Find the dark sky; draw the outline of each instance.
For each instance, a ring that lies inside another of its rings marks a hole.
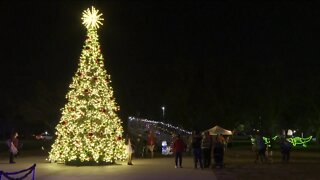
[[[202,128],[231,118],[230,114],[237,114],[236,107],[243,107],[242,113],[251,113],[257,102],[256,97],[274,90],[273,95],[281,96],[285,89],[291,88],[300,93],[301,88],[319,80],[320,72],[319,38],[320,22],[319,9],[315,3],[298,1],[273,1],[261,3],[243,1],[235,3],[226,3],[222,1],[118,1],[0,1],[1,29],[1,62],[1,119],[15,118],[30,121],[28,116],[46,118],[48,123],[55,124],[60,116],[60,110],[65,102],[64,98],[72,77],[76,71],[86,32],[81,20],[82,11],[93,5],[103,13],[104,24],[99,31],[100,41],[107,71],[111,74],[116,98],[121,108],[120,115],[124,120],[132,114],[151,119],[161,119],[162,112],[161,106],[166,105],[165,119],[175,124],[189,127],[198,124]],[[41,103],[48,104],[46,109],[38,108]],[[26,107],[30,108],[32,112],[24,113]],[[230,126],[230,122],[225,125]]]

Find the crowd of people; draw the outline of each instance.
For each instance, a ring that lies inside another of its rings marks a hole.
[[[223,162],[224,153],[226,150],[226,141],[223,135],[219,134],[213,139],[209,132],[201,133],[198,131],[194,131],[190,137],[191,137],[189,148],[187,144],[182,139],[178,133],[172,145],[173,150],[175,159],[175,168],[182,168],[182,154],[188,150],[192,152],[194,164],[195,169],[201,168],[200,169],[208,168],[212,165],[215,167],[223,167],[224,163]],[[214,163],[211,162],[212,158],[212,153],[213,155]]]
[[[190,137],[190,142],[183,140],[187,137],[181,137],[181,134],[176,134],[173,138],[172,143],[170,147],[174,155],[175,168],[183,168],[182,164],[183,154],[187,152],[191,152],[193,156],[194,160],[194,168],[196,169],[201,168],[199,169],[209,168],[212,164],[216,167],[223,167],[224,163],[223,162],[224,153],[226,150],[226,145],[227,143],[223,135],[219,134],[214,138],[208,133],[210,132],[201,133],[198,131],[194,131]],[[134,141],[132,141],[132,138],[127,134],[126,141],[128,157],[128,165],[132,165],[132,154],[134,154],[138,157],[145,157],[154,158],[154,152],[156,148],[157,143],[156,137],[153,131],[149,131],[145,138],[140,136]],[[214,163],[211,163],[212,159],[214,159]]]
[[[178,134],[173,144],[173,151],[175,155],[175,168],[182,167],[182,153],[189,149],[192,153],[194,160],[194,169],[201,168],[207,168],[211,166],[217,168],[222,168],[224,165],[224,155],[227,149],[229,137],[225,137],[221,134],[219,134],[212,136],[207,132],[201,133],[198,131],[194,131],[192,134],[189,148]],[[252,147],[255,154],[255,163],[262,162],[272,162],[274,141],[271,137],[267,144],[259,132],[255,134],[253,141],[253,145]],[[281,136],[279,141],[279,145],[282,156],[282,162],[289,162],[292,145],[285,136]],[[210,162],[213,160],[215,162]]]
[[[273,161],[272,157],[273,155],[273,151],[274,141],[270,136],[268,144],[266,143],[262,136],[258,131],[253,138],[252,136],[252,149],[255,154],[255,163],[262,162],[260,163],[267,162],[271,162]],[[280,138],[279,143],[280,149],[282,156],[282,161],[285,162],[289,162],[291,149],[292,149],[292,145],[285,136],[286,135],[282,135]]]
[[[198,168],[202,169],[210,167],[210,166],[220,168],[224,166],[224,154],[227,148],[228,141],[223,135],[219,134],[212,136],[207,132],[201,133],[198,131],[194,131],[190,137],[190,142],[186,143],[183,137],[179,134],[176,134],[172,142],[171,148],[174,155],[175,168],[182,168],[183,153],[188,152],[192,152],[194,163],[194,169]],[[128,155],[128,165],[133,165],[132,160],[132,156],[135,152],[138,156],[145,157],[147,154],[150,158],[154,158],[154,153],[156,146],[156,137],[153,131],[149,131],[146,138],[140,137],[134,142],[128,134],[126,138],[126,151]],[[272,137],[267,145],[260,133],[256,133],[252,138],[252,149],[255,154],[255,163],[262,162],[272,162],[273,147],[274,143]],[[9,163],[15,163],[14,158],[18,156],[19,152],[19,146],[18,133],[14,132],[6,142],[9,149]],[[286,137],[282,136],[279,142],[283,162],[289,162],[292,145],[287,139]],[[210,161],[214,160],[214,162]]]

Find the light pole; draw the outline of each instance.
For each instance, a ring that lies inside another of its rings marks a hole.
[[[162,109],[163,119],[164,121],[165,111],[165,106],[162,106]]]
[[[259,116],[259,128],[261,132],[262,127],[261,116]]]

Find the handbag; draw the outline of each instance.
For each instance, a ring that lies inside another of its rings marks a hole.
[[[18,151],[14,144],[12,143],[11,142],[10,151],[13,155],[15,155],[19,152]]]

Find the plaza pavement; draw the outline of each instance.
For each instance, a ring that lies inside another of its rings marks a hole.
[[[186,180],[190,179],[213,180],[217,179],[212,169],[194,169],[192,159],[191,157],[184,157],[183,168],[174,169],[174,161],[173,157],[144,158],[136,159],[133,160],[133,166],[129,166],[124,162],[119,162],[115,165],[99,166],[81,166],[83,167],[68,166],[61,164],[49,163],[45,160],[46,156],[32,156],[24,157],[22,156],[16,159],[16,164],[8,164],[8,158],[1,156],[0,163],[0,170],[7,172],[12,172],[21,170],[29,167],[36,163],[36,168],[35,179],[40,180],[103,180],[107,179],[118,180],[138,180],[142,179],[163,180],[169,180],[173,179],[177,180],[181,179]]]

